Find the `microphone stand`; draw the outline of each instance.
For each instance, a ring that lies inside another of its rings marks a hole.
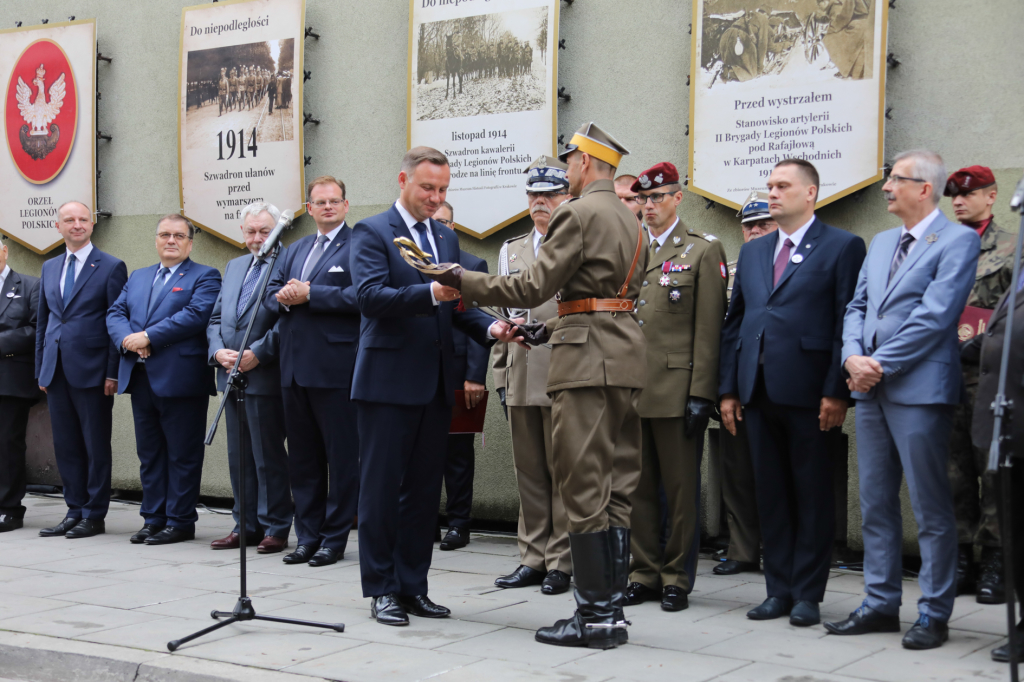
[[[1019,682],[1017,657],[1019,635],[1016,620],[1015,558],[1014,553],[1012,489],[1013,453],[1012,432],[1009,428],[1004,435],[1004,421],[1010,422],[1015,405],[1006,399],[1006,387],[1013,336],[1018,284],[1020,277],[1022,249],[1024,242],[1024,208],[1015,196],[1010,207],[1022,213],[1020,230],[1017,239],[1010,292],[1007,298],[1006,330],[1001,351],[1001,362],[996,395],[991,406],[994,416],[993,436],[989,452],[988,471],[998,471],[1000,490],[1001,524],[1004,582],[1006,594],[1010,675],[1011,682]]]
[[[174,652],[182,645],[233,623],[254,620],[260,620],[330,629],[344,633],[345,625],[341,623],[332,624],[257,614],[247,593],[246,574],[246,492],[247,458],[244,452],[239,452],[238,487],[238,499],[240,510],[239,536],[240,550],[240,594],[232,612],[212,611],[211,617],[220,622],[177,640],[170,641],[167,645],[169,651]],[[239,433],[245,428],[245,391],[249,380],[239,369],[243,352],[247,347],[259,308],[262,303],[268,284],[281,249],[279,241],[270,252],[266,276],[262,277],[255,302],[252,308],[246,330],[234,366],[228,375],[226,389],[223,393],[219,407],[205,441],[207,447],[212,444],[218,425],[230,393],[236,401]]]

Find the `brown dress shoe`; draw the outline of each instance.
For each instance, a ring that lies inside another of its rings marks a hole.
[[[273,536],[266,536],[260,543],[257,548],[257,552],[263,554],[279,552],[288,547],[288,543],[287,538],[281,538]]]
[[[222,538],[211,542],[211,548],[215,550],[225,550],[238,549],[240,545],[240,538],[239,534],[233,532]]]

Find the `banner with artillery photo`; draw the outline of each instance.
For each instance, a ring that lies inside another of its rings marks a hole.
[[[0,232],[37,253],[43,254],[64,242],[56,228],[56,211],[64,201],[75,200],[88,204],[95,211],[95,131],[96,21],[91,19],[0,31],[0,83],[6,85],[4,127],[8,161],[0,165]]]
[[[183,9],[180,46],[179,167],[181,206],[185,215],[195,223],[231,243],[241,246],[240,211],[252,201],[267,202],[301,215],[304,204],[304,184],[302,130],[302,68],[305,0],[237,0]]]
[[[555,153],[558,9],[559,0],[410,0],[408,115],[408,146],[433,146],[448,155],[452,176],[448,196],[458,228],[481,239],[527,214],[524,172],[535,156]]]
[[[737,208],[753,190],[763,190],[774,165],[785,158],[802,158],[816,165],[821,178],[818,207],[880,180],[883,162],[887,9],[887,0],[694,0],[694,8],[690,90],[691,113],[690,189],[699,194]]]

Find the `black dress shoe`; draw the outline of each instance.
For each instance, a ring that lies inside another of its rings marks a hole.
[[[869,607],[864,603],[857,609],[851,613],[847,619],[840,621],[824,623],[825,629],[832,634],[841,635],[857,635],[878,632],[900,632],[900,624],[898,615],[886,615]]]
[[[820,611],[818,603],[806,600],[799,600],[794,603],[790,613],[790,624],[799,627],[808,627],[820,623]]]
[[[549,571],[542,581],[542,593],[548,595],[556,595],[566,592],[570,586],[570,575],[556,569]]]
[[[135,544],[142,544],[150,537],[162,531],[166,527],[162,525],[150,524],[145,524],[139,531],[130,537],[130,543]]]
[[[195,539],[195,531],[170,526],[166,526],[165,528],[145,539],[144,544],[152,546],[172,544]]]
[[[666,586],[663,591],[661,601],[661,607],[663,611],[674,612],[684,610],[688,608],[688,596],[682,589],[676,586]]]
[[[326,547],[322,547],[316,551],[308,561],[308,565],[314,567],[324,566],[334,564],[343,556],[343,551],[337,551]]]
[[[627,586],[624,597],[624,606],[630,606],[637,605],[649,601],[661,599],[661,591],[656,589],[650,588],[638,582],[632,582]]]
[[[64,536],[67,532],[81,521],[81,519],[67,517],[54,527],[41,529],[39,532],[39,536],[44,537],[53,537]]]
[[[792,608],[792,602],[778,597],[768,597],[762,604],[747,612],[746,616],[752,620],[767,620],[776,619],[789,614]]]
[[[450,527],[441,542],[439,548],[444,551],[448,551],[462,548],[469,544],[469,530],[456,527]]]
[[[1005,663],[1009,663],[1010,645],[1008,641],[1007,643],[991,651],[991,657],[993,661]],[[1018,624],[1017,631],[1017,643],[1015,660],[1018,662],[1024,661],[1024,630]]]
[[[65,538],[71,539],[91,537],[97,535],[105,533],[105,522],[101,519],[83,519],[72,528],[66,532]]]
[[[756,562],[745,562],[729,559],[715,566],[712,572],[717,575],[735,575],[744,572],[755,572],[760,569],[760,565]]]
[[[981,570],[977,585],[977,591],[976,602],[984,604],[1004,604],[1006,600],[1003,577],[1002,551],[997,548],[986,548],[983,551]]]
[[[541,584],[545,578],[545,574],[541,571],[526,566],[520,565],[514,572],[506,576],[500,577],[493,582],[497,587],[509,589],[526,587]]]
[[[12,531],[23,527],[23,518],[17,518],[8,514],[0,514],[0,533]]]
[[[307,545],[299,544],[294,551],[284,556],[281,560],[287,564],[291,564],[308,563],[318,549],[318,545]]]
[[[451,612],[448,608],[433,603],[425,593],[424,595],[408,596],[398,596],[397,599],[399,604],[407,613],[418,617],[429,618],[445,618],[449,617]]]
[[[398,602],[397,595],[392,594],[388,594],[371,598],[371,616],[376,619],[378,623],[394,626],[405,626],[409,625],[408,615],[402,606]]]
[[[902,646],[907,649],[920,650],[939,648],[948,638],[948,626],[946,622],[921,614],[915,623],[902,639]]]
[[[958,546],[958,556],[956,572],[956,596],[975,593],[977,580],[977,565],[974,560],[974,548],[972,544],[962,544]]]

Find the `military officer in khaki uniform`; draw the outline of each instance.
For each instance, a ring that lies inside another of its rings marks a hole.
[[[747,571],[757,571],[760,567],[759,557],[761,536],[757,508],[753,467],[750,454],[746,423],[737,420],[735,437],[725,428],[719,428],[719,450],[722,460],[722,493],[730,535],[730,542],[726,560],[714,567],[713,572],[718,575],[732,575]],[[779,227],[769,213],[767,192],[752,192],[737,215],[741,220],[742,237],[745,243],[775,231]],[[736,261],[728,264],[729,270],[728,291],[730,295],[736,270]]]
[[[717,398],[719,339],[726,308],[727,258],[722,244],[712,236],[699,234],[687,229],[675,214],[683,196],[677,168],[668,162],[658,164],[641,174],[632,186],[650,233],[649,257],[638,305],[639,323],[647,341],[647,385],[640,397],[638,408],[642,425],[642,477],[632,496],[632,564],[626,602],[627,606],[658,598],[664,611],[685,610],[694,583],[699,542],[700,465],[703,435]],[[662,483],[667,501],[669,536],[663,551],[660,544],[662,514],[658,490]]]
[[[636,218],[617,197],[613,185],[614,170],[628,150],[591,122],[576,132],[561,157],[568,165],[567,175],[574,200],[564,203],[552,214],[549,230],[534,266],[520,273],[505,277],[465,271],[456,265],[434,278],[444,285],[460,288],[466,307],[482,305],[535,308],[559,294],[558,318],[525,327],[530,344],[550,340],[552,352],[546,389],[552,398],[552,440],[555,482],[567,512],[577,608],[574,617],[537,631],[536,639],[542,643],[607,649],[627,641],[622,605],[627,575],[629,548],[630,496],[640,476],[640,420],[635,407],[646,380],[646,343],[634,311],[646,268],[647,254]]]
[[[971,440],[972,415],[979,379],[979,365],[964,358],[962,369],[968,401],[956,407],[948,468],[954,500],[958,540],[957,594],[976,592],[978,603],[1000,604],[1005,602],[1000,535],[993,475],[987,473],[988,450],[974,447]],[[944,194],[951,197],[956,218],[963,224],[976,230],[981,238],[981,248],[974,287],[966,305],[992,310],[1011,283],[1016,235],[999,228],[993,220],[992,210],[997,194],[996,180],[990,169],[982,166],[971,166],[957,171],[949,177]],[[974,545],[982,548],[982,560],[980,573],[974,559]]]
[[[546,390],[551,349],[543,345],[527,350],[515,344],[495,344],[491,355],[495,387],[509,420],[520,505],[518,536],[521,564],[512,574],[498,578],[495,583],[498,587],[515,588],[541,584],[543,594],[559,594],[569,590],[572,565],[569,549],[568,520],[558,490],[554,485],[551,410],[551,399]],[[527,196],[534,227],[529,233],[509,240],[502,247],[499,254],[499,275],[516,275],[530,268],[537,260],[542,241],[547,233],[552,212],[568,198],[567,165],[554,158],[539,156],[527,170]],[[513,308],[505,310],[511,317],[545,321],[557,316],[557,302],[552,299],[531,310]]]

